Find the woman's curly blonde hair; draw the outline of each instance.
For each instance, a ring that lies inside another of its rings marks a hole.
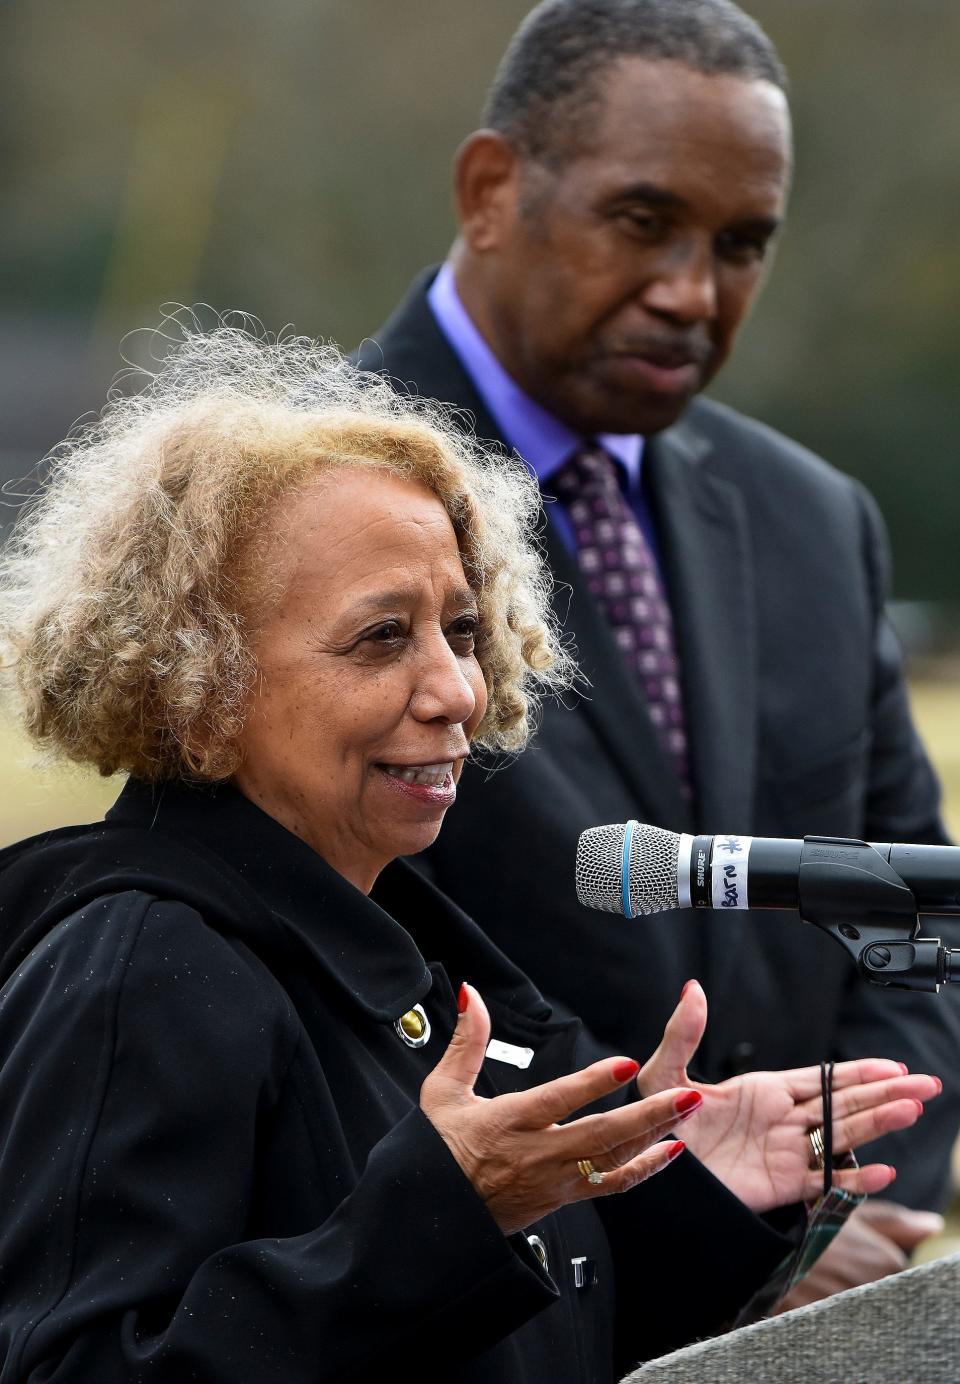
[[[190,315],[173,319],[179,338],[137,394],[112,390],[100,419],[72,434],[50,454],[48,479],[20,517],[0,559],[0,656],[25,729],[40,745],[109,774],[122,769],[149,781],[181,776],[212,780],[227,778],[240,764],[238,739],[258,672],[249,639],[252,591],[270,583],[258,537],[282,496],[335,468],[378,468],[423,482],[442,501],[456,533],[468,580],[479,601],[480,627],[476,650],[490,698],[476,740],[492,749],[521,749],[541,690],[569,684],[572,664],[559,639],[549,606],[550,583],[537,540],[539,491],[521,463],[470,442],[442,406],[400,395],[384,380],[358,371],[334,349],[297,337],[272,338],[231,316],[205,332]]]

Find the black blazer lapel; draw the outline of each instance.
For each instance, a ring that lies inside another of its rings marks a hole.
[[[561,625],[573,636],[578,664],[590,686],[565,703],[576,708],[589,722],[615,770],[625,782],[635,802],[634,814],[637,818],[678,831],[693,830],[690,806],[683,797],[677,775],[663,748],[647,710],[646,703],[607,626],[588,591],[577,563],[548,517],[545,536],[547,553],[555,578],[553,605]]]
[[[751,822],[755,773],[757,676],[756,661],[756,618],[748,518],[740,489],[710,473],[709,459],[712,443],[691,423],[682,423],[651,441],[645,460],[652,504],[661,540],[666,579],[675,621],[697,787],[697,829],[704,832],[742,832]]]
[[[755,780],[757,675],[755,646],[756,619],[747,513],[739,489],[709,472],[710,442],[692,424],[682,423],[652,441],[647,456],[650,491],[659,530],[678,643],[697,789],[697,830],[704,833],[743,832],[750,827]],[[730,912],[720,921],[701,914],[706,974],[702,977],[715,1004],[736,975],[736,961],[744,942],[744,914]]]

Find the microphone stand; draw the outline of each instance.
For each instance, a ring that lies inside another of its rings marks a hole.
[[[905,990],[938,992],[941,984],[960,983],[960,949],[946,948],[938,938],[920,937],[920,919],[914,894],[879,851],[869,843],[855,839],[808,836],[804,838],[799,871],[799,910],[802,921],[815,925],[839,942],[854,960],[862,976],[874,985]]]

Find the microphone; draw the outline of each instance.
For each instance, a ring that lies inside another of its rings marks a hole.
[[[943,983],[960,981],[960,949],[948,949],[936,938],[921,938],[918,914],[960,914],[960,847],[871,843],[854,839],[810,836],[802,840],[734,835],[683,835],[632,821],[589,829],[581,834],[576,857],[576,886],[579,902],[589,908],[633,917],[683,908],[727,910],[780,909],[797,911],[803,921],[814,924],[843,946],[868,981],[884,987],[937,992]]]
[[[807,865],[839,865],[863,872],[865,880],[881,872],[884,861],[913,896],[911,911],[928,914],[960,914],[960,847],[862,842],[846,838],[808,837],[802,839],[770,838],[731,834],[691,836],[636,822],[586,829],[579,839],[576,864],[576,885],[579,901],[588,908],[635,917],[681,908],[802,910],[801,873]]]

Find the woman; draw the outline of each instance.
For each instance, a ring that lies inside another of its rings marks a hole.
[[[399,859],[434,840],[471,747],[521,748],[538,691],[569,678],[568,662],[546,617],[546,582],[529,534],[537,516],[534,487],[508,462],[477,453],[435,413],[407,404],[306,342],[264,343],[225,327],[186,338],[139,396],[112,399],[99,425],[62,446],[46,490],[4,557],[2,627],[25,726],[43,746],[131,778],[104,823],[42,837],[7,851],[0,874],[4,995],[0,1004],[0,1326],[4,1382],[358,1381],[411,1372],[431,1381],[608,1381],[633,1361],[728,1321],[792,1248],[800,1200],[817,1192],[807,1134],[822,1121],[817,1073],[763,1074],[703,1092],[683,1072],[706,1020],[702,991],[688,987],[660,1051],[639,1075],[635,1060],[606,1053],[551,1007],[470,922]],[[913,1123],[938,1083],[881,1060],[837,1068],[836,1147]],[[851,1191],[881,1191],[893,1170],[875,1166],[838,1175]]]

